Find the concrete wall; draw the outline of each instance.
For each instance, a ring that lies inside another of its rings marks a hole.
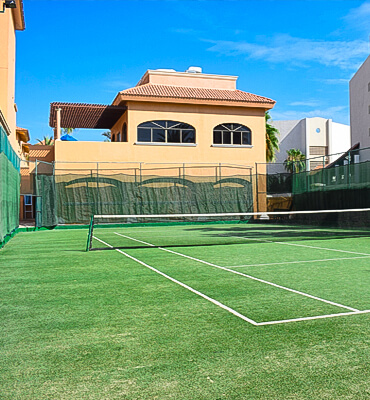
[[[148,70],[141,79],[137,85],[141,85],[149,83],[154,84],[158,84],[171,85],[185,87],[212,88],[210,89],[224,89],[235,90],[237,77],[235,76],[230,76],[210,74],[197,73],[175,72],[169,72],[158,70]]]
[[[280,150],[276,155],[276,162],[269,164],[268,169],[270,173],[285,172],[283,163],[287,155],[286,151],[295,148],[301,150],[306,156],[306,158],[313,158],[318,156],[310,153],[310,147],[327,147],[327,154],[331,154],[342,153],[346,151],[350,148],[350,126],[332,122],[332,120],[318,117],[299,120],[275,121],[271,124],[276,127],[280,132],[279,143],[280,141]],[[333,161],[340,156],[336,157],[329,157],[328,162]]]
[[[286,172],[283,163],[287,156],[287,151],[293,148],[301,150],[306,155],[306,125],[305,120],[287,120],[283,121],[273,121],[272,125],[276,127],[280,131],[279,141],[280,151],[276,153],[276,159],[275,163],[269,164],[268,169],[269,173],[279,173]]]
[[[263,109],[245,107],[211,106],[184,104],[156,103],[143,102],[127,102],[128,110],[115,125],[112,129],[113,133],[121,131],[123,122],[127,123],[128,141],[119,143],[101,142],[71,142],[55,141],[55,161],[112,162],[122,161],[129,162],[164,163],[228,163],[249,166],[254,166],[256,162],[265,162],[265,122]],[[137,127],[140,123],[154,120],[170,120],[183,122],[192,125],[196,131],[196,145],[154,143],[137,143]],[[213,146],[213,128],[222,123],[240,123],[250,128],[252,132],[252,146],[247,147],[239,146],[217,147]],[[69,164],[65,164],[66,169]]]
[[[370,147],[370,93],[369,89],[370,79],[370,55],[361,66],[350,82],[350,113],[351,135],[351,144],[354,145],[360,141],[360,148]]]
[[[329,158],[329,162],[333,162],[336,159],[351,147],[350,126],[333,122],[332,123],[331,136],[329,136],[329,154],[333,154]]]

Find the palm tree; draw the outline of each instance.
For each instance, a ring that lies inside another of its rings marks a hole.
[[[54,145],[54,140],[53,138],[48,136],[44,136],[45,137],[41,140],[39,139],[35,139],[40,143],[38,144],[45,145]]]
[[[271,117],[268,112],[265,113],[266,135],[266,162],[273,162],[275,159],[275,154],[279,149],[279,142],[278,137],[280,133],[277,128],[276,128],[269,123],[271,119]]]
[[[104,142],[109,142],[113,141],[111,139],[111,132],[109,131],[105,131],[107,132],[103,132],[102,135],[107,139],[104,139]]]
[[[63,132],[64,134],[68,134],[68,135],[72,134],[75,129],[76,128],[63,128]]]
[[[284,166],[287,171],[291,173],[295,172],[296,173],[300,172],[305,170],[306,166],[306,157],[299,149],[295,149],[293,148],[289,150],[287,150],[287,157],[285,161],[284,162]]]

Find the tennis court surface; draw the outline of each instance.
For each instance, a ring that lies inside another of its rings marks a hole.
[[[5,398],[105,399],[309,399],[364,399],[369,397],[368,351],[370,302],[370,231],[364,228],[331,228],[279,223],[229,223],[164,224],[95,226],[91,238],[91,251],[85,252],[87,229],[44,231],[18,234],[3,250],[1,265],[3,312],[2,392]],[[28,254],[27,264],[19,255]],[[14,389],[14,376],[19,382]]]
[[[369,292],[366,280],[370,257],[369,232],[364,230],[329,228],[317,228],[278,224],[231,224],[208,224],[157,226],[144,226],[128,228],[95,228],[92,238],[92,249],[113,249],[127,259],[131,260],[178,285],[218,307],[255,326],[302,321],[309,319],[341,317],[370,312]]]

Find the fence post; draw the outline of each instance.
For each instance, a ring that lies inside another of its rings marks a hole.
[[[42,198],[39,194],[38,181],[38,162],[36,158],[35,163],[35,198],[36,202],[35,207],[35,227],[41,227],[42,223]]]
[[[221,181],[222,177],[222,170],[221,163],[219,163],[219,196],[221,208],[221,212],[223,212],[224,211],[222,205],[222,185]]]
[[[96,185],[97,183],[97,212],[98,214],[102,214],[100,204],[100,200],[99,183],[99,164],[97,161],[96,165],[97,164],[96,168],[97,172]]]
[[[259,200],[258,183],[258,164],[256,161],[255,166],[256,173],[255,171],[256,187],[256,211],[259,212]]]

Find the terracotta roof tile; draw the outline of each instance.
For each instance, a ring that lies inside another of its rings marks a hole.
[[[194,99],[202,100],[219,101],[257,103],[267,103],[272,105],[276,103],[274,100],[239,90],[221,89],[197,88],[163,85],[158,85],[149,83],[124,90],[119,93],[123,96],[133,96],[154,97],[171,98]]]

